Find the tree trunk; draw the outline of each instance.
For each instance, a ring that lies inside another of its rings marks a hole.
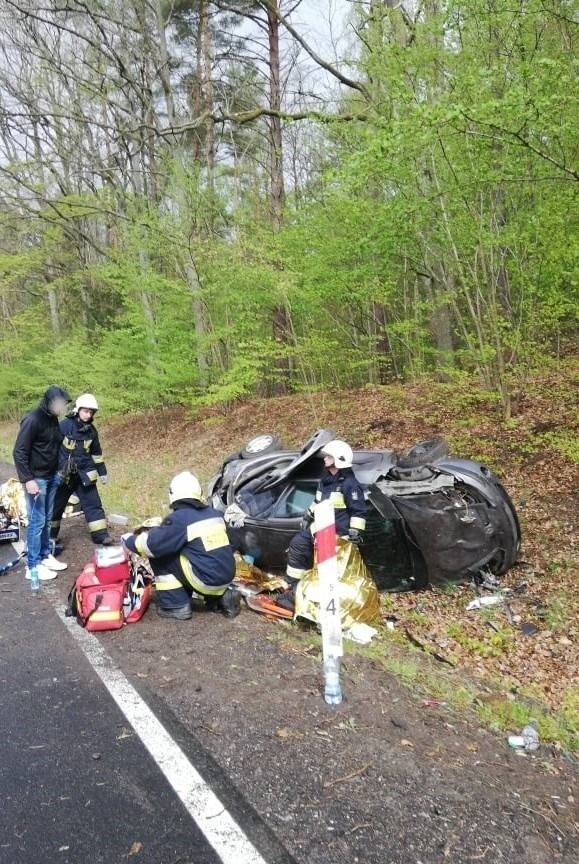
[[[61,332],[61,328],[57,294],[55,289],[50,283],[47,288],[47,293],[50,312],[51,327],[54,338],[58,338]]]
[[[269,177],[269,199],[270,219],[273,230],[277,233],[281,230],[283,222],[284,189],[283,166],[283,148],[281,120],[279,116],[271,116],[268,121]],[[291,364],[287,349],[292,326],[290,311],[285,303],[277,303],[273,310],[273,338],[280,347],[280,356],[276,359],[274,388],[277,395],[288,392]],[[269,83],[269,107],[272,112],[281,112],[280,42],[279,21],[275,11],[279,9],[279,0],[274,0],[271,8],[268,4],[267,13]]]
[[[279,231],[282,227],[284,195],[282,130],[281,120],[279,116],[270,116],[268,124],[271,221],[275,231]],[[267,13],[268,38],[269,82],[269,106],[272,112],[281,112],[280,53],[279,23],[275,10],[279,7],[278,0],[274,0],[275,9],[268,8]]]
[[[214,101],[214,87],[212,75],[213,53],[213,42],[209,19],[208,3],[200,2],[199,23],[201,46],[202,75],[201,84],[205,114],[205,121],[204,125],[205,133],[204,154],[207,173],[207,182],[209,190],[213,192],[215,160],[215,135],[213,115]]]
[[[375,348],[376,358],[377,380],[377,384],[387,384],[392,378],[393,368],[391,347],[386,328],[387,320],[387,312],[386,308],[383,304],[373,301],[372,306],[372,314],[375,330]]]

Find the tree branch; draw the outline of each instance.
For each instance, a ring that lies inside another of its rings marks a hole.
[[[338,69],[315,52],[289,21],[287,17],[282,14],[275,4],[268,0],[259,0],[260,5],[267,11],[273,13],[284,27],[309,56],[322,68],[324,69],[344,85],[361,93],[367,98],[369,97],[368,91],[362,82],[354,80],[345,75]]]
[[[350,113],[330,114],[314,110],[307,110],[296,112],[277,111],[264,107],[258,107],[251,110],[235,113],[217,113],[205,112],[194,119],[175,126],[171,126],[155,130],[161,137],[167,138],[195,130],[202,126],[207,119],[211,119],[216,123],[229,122],[243,124],[253,122],[262,117],[277,117],[288,122],[304,120],[312,120],[329,124],[336,122],[352,122],[356,121],[365,122],[370,119],[369,115],[363,112],[357,113]],[[148,127],[141,125],[129,131],[134,134]]]

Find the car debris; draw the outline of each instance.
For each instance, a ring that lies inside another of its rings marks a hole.
[[[520,735],[515,735],[509,736],[508,741],[509,746],[514,749],[524,750],[528,752],[534,752],[538,750],[540,746],[540,740],[537,727],[537,721],[531,720],[522,730]]]

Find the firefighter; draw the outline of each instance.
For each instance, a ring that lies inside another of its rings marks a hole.
[[[314,537],[313,524],[315,505],[327,499],[334,505],[335,515],[336,533],[357,544],[361,542],[363,532],[366,526],[366,508],[363,491],[353,472],[353,451],[345,441],[335,439],[328,443],[321,452],[324,457],[324,470],[317,487],[315,498],[304,517],[300,532],[293,537],[288,548],[286,579],[289,589],[277,598],[277,603],[287,609],[293,609],[295,602],[295,590],[299,581],[313,565]]]
[[[220,611],[227,617],[234,617],[240,612],[240,596],[231,586],[235,573],[235,561],[222,515],[204,502],[199,481],[192,473],[185,471],[174,476],[169,489],[170,513],[159,526],[142,533],[123,535],[123,541],[127,549],[149,559],[154,573],[157,596],[157,612],[162,617],[184,620],[191,618],[191,599],[194,592],[204,598],[207,607],[214,611]]]
[[[63,438],[60,449],[59,470],[62,480],[56,496],[51,527],[51,537],[55,542],[60,529],[62,516],[71,495],[75,492],[78,497],[89,528],[92,541],[96,544],[110,545],[114,542],[108,532],[105,514],[97,487],[97,479],[105,485],[108,477],[97,430],[93,424],[95,414],[98,409],[98,404],[93,394],[85,393],[78,397],[74,408],[60,424],[60,428]]]

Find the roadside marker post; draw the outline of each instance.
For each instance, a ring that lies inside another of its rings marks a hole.
[[[338,586],[338,567],[336,547],[336,532],[334,506],[327,500],[317,504],[314,512],[315,518],[314,522],[315,532],[317,565],[320,585],[320,620],[322,635],[324,678],[325,687],[324,694],[327,704],[338,705],[342,700],[340,677],[340,659],[343,654],[342,632]]]

